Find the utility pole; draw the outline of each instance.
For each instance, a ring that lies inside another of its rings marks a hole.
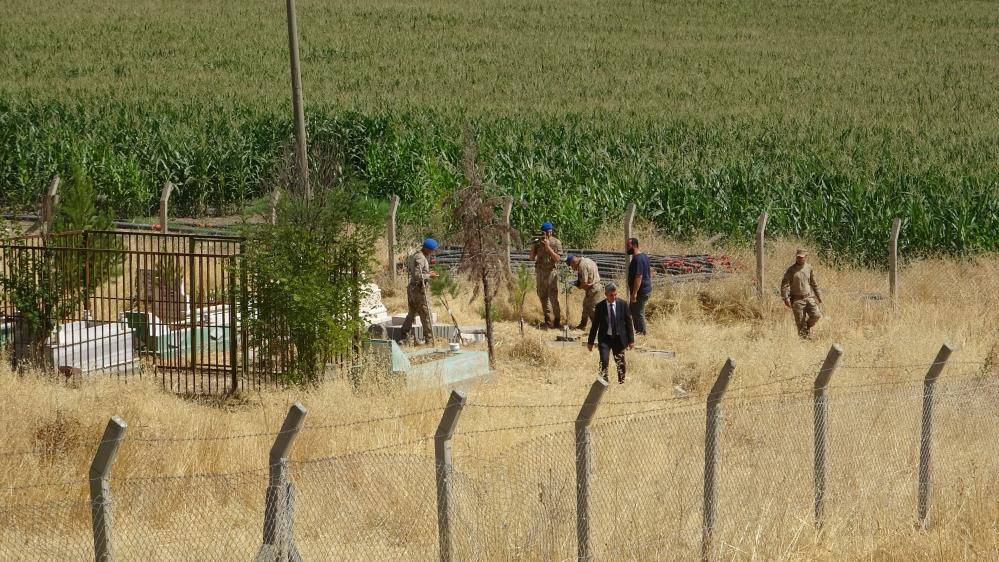
[[[312,191],[309,180],[307,144],[301,80],[296,13],[294,0],[287,0],[287,19],[291,68],[293,109],[295,116],[295,128],[296,146],[295,151],[297,172],[300,190],[306,200],[312,200]]]

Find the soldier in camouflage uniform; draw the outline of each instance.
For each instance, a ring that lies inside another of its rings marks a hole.
[[[401,329],[399,340],[405,340],[413,324],[414,319],[418,314],[421,322],[426,345],[433,345],[434,341],[432,319],[427,292],[427,285],[430,279],[437,277],[437,273],[430,268],[429,256],[438,248],[438,243],[432,238],[427,238],[419,251],[414,252],[406,261],[408,273],[407,298],[408,302],[408,312]]]
[[[818,306],[822,301],[819,289],[811,266],[806,263],[807,252],[800,248],[796,253],[796,262],[786,270],[781,283],[781,295],[786,306],[792,309],[799,336],[806,339],[809,335],[810,330],[822,316]]]
[[[553,234],[553,226],[549,221],[541,225],[542,236],[536,239],[532,245],[530,253],[530,259],[535,260],[536,290],[544,313],[545,327],[552,328],[558,328],[561,324],[561,313],[559,299],[558,275],[556,269],[557,264],[561,261],[562,244]]]
[[[582,330],[586,328],[588,322],[592,320],[597,301],[601,293],[599,272],[596,263],[590,258],[575,256],[570,253],[565,262],[573,269],[577,271],[576,287],[584,291],[581,319],[576,329]]]

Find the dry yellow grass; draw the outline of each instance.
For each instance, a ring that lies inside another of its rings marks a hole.
[[[656,293],[650,333],[640,346],[676,350],[676,359],[630,354],[628,384],[610,386],[595,429],[594,545],[600,559],[670,559],[695,557],[699,549],[704,396],[727,356],[738,364],[726,403],[716,547],[720,558],[839,559],[985,559],[999,557],[999,466],[995,449],[999,332],[990,316],[999,304],[999,258],[988,256],[966,261],[926,261],[908,265],[902,274],[903,299],[894,313],[888,302],[860,298],[863,293],[887,290],[882,272],[815,265],[826,292],[825,317],[809,342],[796,339],[790,316],[775,297],[762,304],[753,301],[747,272],[705,284],[677,284]],[[374,377],[358,386],[334,379],[317,388],[250,394],[222,402],[186,399],[161,392],[150,382],[93,381],[71,386],[41,375],[16,376],[0,366],[4,452],[0,457],[0,554],[56,558],[84,555],[88,539],[85,475],[93,449],[109,416],[119,414],[131,425],[111,481],[120,558],[249,558],[259,543],[267,451],[290,403],[298,400],[310,408],[306,428],[294,449],[292,473],[299,489],[295,535],[307,559],[434,559],[436,554],[431,436],[447,395],[443,390],[413,391]],[[596,372],[596,356],[579,346],[552,347],[550,334],[528,328],[523,339],[512,321],[498,324],[498,368],[491,379],[472,385],[455,442],[459,509],[456,542],[463,559],[568,559],[575,555],[571,422]],[[832,386],[828,523],[820,532],[811,518],[811,383],[819,363],[834,341],[846,350]],[[943,377],[935,429],[934,502],[927,531],[915,528],[915,482],[922,376],[944,340],[957,348]],[[772,246],[767,277],[775,280],[795,244],[783,241]],[[649,252],[690,250],[639,230]],[[455,303],[460,322],[476,322],[478,308],[466,295]],[[391,310],[404,309],[399,290],[385,301]],[[751,254],[735,247],[728,252],[749,265]],[[538,320],[536,296],[529,296],[529,319]],[[615,248],[618,237],[610,230],[600,245]],[[572,297],[572,318],[578,320],[580,301]],[[355,426],[345,423],[373,418],[387,419]]]

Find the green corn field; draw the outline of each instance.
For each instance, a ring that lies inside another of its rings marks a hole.
[[[471,122],[478,137],[479,160],[496,191],[515,197],[514,226],[530,233],[543,219],[555,222],[565,242],[584,245],[603,221],[618,220],[629,201],[666,233],[682,237],[719,232],[738,239],[749,236],[761,210],[770,212],[769,234],[801,236],[835,253],[868,262],[882,260],[891,218],[904,218],[901,245],[907,255],[999,251],[999,14],[990,3],[966,2],[767,2],[721,3],[571,2],[404,2],[298,0],[309,140],[346,147],[349,166],[372,198],[403,197],[402,219],[414,224],[441,216],[459,182],[463,126]],[[110,207],[121,217],[146,216],[154,210],[162,181],[174,181],[173,210],[184,215],[237,212],[243,203],[260,196],[292,136],[284,2],[201,1],[7,0],[0,13],[0,207],[30,209],[53,175],[82,165]]]

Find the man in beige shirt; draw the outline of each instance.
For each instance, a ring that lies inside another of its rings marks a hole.
[[[799,336],[806,339],[809,335],[810,330],[822,316],[818,305],[822,303],[821,295],[811,265],[807,263],[807,252],[800,248],[796,253],[795,263],[786,270],[781,283],[781,295],[786,306],[792,309]]]
[[[421,249],[413,253],[407,260],[406,264],[408,272],[407,296],[408,306],[407,315],[401,328],[399,341],[405,340],[417,316],[419,315],[426,345],[433,345],[434,341],[432,319],[427,292],[427,285],[430,279],[437,277],[437,273],[430,268],[429,256],[438,248],[438,243],[432,238],[427,238],[423,243]]]
[[[575,329],[584,330],[589,322],[593,320],[594,312],[600,292],[600,277],[597,265],[592,259],[571,254],[566,258],[566,263],[577,272],[576,287],[584,291],[580,324]]]
[[[549,222],[545,222],[541,227],[542,235],[531,244],[530,259],[535,260],[536,290],[543,310],[546,328],[559,328],[561,324],[561,313],[559,299],[559,293],[558,274],[555,266],[561,261],[562,243],[553,235],[553,225]]]

